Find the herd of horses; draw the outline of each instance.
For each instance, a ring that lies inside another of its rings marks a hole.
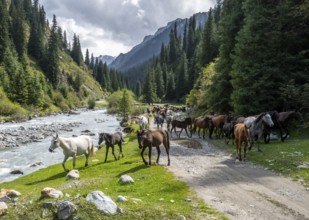
[[[271,112],[264,112],[254,116],[245,117],[241,116],[221,115],[205,115],[194,119],[186,113],[185,109],[159,107],[155,106],[152,111],[154,115],[154,122],[157,126],[157,129],[153,130],[149,128],[149,114],[141,115],[134,118],[135,122],[138,123],[140,129],[137,133],[138,144],[141,151],[141,155],[143,162],[147,165],[151,165],[151,150],[154,146],[157,151],[157,158],[156,163],[159,164],[160,150],[160,145],[164,145],[168,159],[168,165],[170,165],[169,151],[170,149],[170,137],[174,132],[179,139],[183,129],[190,139],[195,132],[200,138],[200,130],[203,134],[202,137],[206,139],[206,131],[210,140],[214,134],[216,138],[224,138],[227,145],[232,138],[236,148],[236,158],[240,161],[246,158],[247,147],[250,151],[254,143],[256,143],[258,151],[261,151],[259,144],[259,140],[263,137],[265,143],[269,143],[271,131],[275,128],[279,130],[281,141],[284,141],[290,134],[288,127],[290,120],[294,119],[305,122],[300,112],[296,111],[280,112],[275,111]],[[77,137],[67,138],[61,137],[57,134],[52,140],[49,150],[51,152],[58,147],[62,148],[65,156],[62,165],[65,171],[69,171],[65,168],[65,163],[69,157],[73,157],[73,170],[75,167],[75,162],[76,156],[82,155],[86,156],[85,166],[88,166],[88,157],[94,154],[94,146],[90,137],[86,135],[82,135]],[[119,160],[120,156],[124,156],[122,152],[122,145],[124,141],[121,132],[116,132],[112,134],[106,133],[99,133],[98,150],[102,147],[104,142],[106,145],[105,163],[108,155],[109,148],[112,148],[112,153],[115,160]],[[119,155],[117,158],[114,152],[114,145],[119,145]],[[148,153],[149,161],[144,160],[144,151],[148,147]],[[167,125],[167,130],[162,130],[164,121]],[[176,128],[181,128],[178,132]],[[147,113],[151,113],[149,109]],[[241,152],[244,152],[242,157]]]

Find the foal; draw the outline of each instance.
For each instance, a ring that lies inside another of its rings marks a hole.
[[[122,137],[122,133],[120,132],[115,132],[114,134],[104,133],[99,133],[99,140],[98,145],[99,143],[99,148],[97,149],[101,149],[102,147],[102,145],[100,145],[104,140],[106,144],[106,149],[105,162],[107,161],[108,151],[110,146],[112,149],[112,153],[116,161],[117,159],[114,153],[114,146],[116,143],[119,147],[120,153],[119,151],[118,161],[120,158],[120,154],[123,158],[124,156],[122,152],[122,142],[124,142],[123,138]]]

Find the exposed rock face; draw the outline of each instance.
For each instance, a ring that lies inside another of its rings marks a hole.
[[[63,193],[59,190],[57,190],[53,188],[49,187],[45,187],[45,188],[41,190],[41,198],[46,198],[44,197],[51,198],[57,198],[55,199],[61,198],[63,197]]]
[[[113,214],[117,213],[117,206],[115,202],[109,197],[105,195],[104,194],[103,192],[99,191],[95,191],[90,193],[89,193],[86,198],[86,200],[95,204],[98,209],[102,211],[106,214]]]

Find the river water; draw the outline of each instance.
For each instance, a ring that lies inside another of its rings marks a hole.
[[[56,149],[52,154],[48,150],[51,143],[52,137],[48,137],[39,141],[0,151],[0,183],[11,181],[21,176],[22,175],[14,175],[10,173],[11,171],[18,170],[22,171],[25,175],[54,164],[61,163],[64,157],[62,149]],[[52,116],[35,118],[29,121],[20,123],[8,123],[0,125],[0,129],[9,129],[16,130],[22,126],[26,129],[31,127],[40,126],[48,126],[57,123],[67,124],[76,123],[80,126],[73,126],[71,131],[58,131],[58,135],[65,137],[71,137],[74,135],[81,135],[85,130],[88,130],[96,136],[91,136],[95,146],[97,146],[98,140],[98,132],[105,132],[112,133],[121,129],[115,116],[106,113],[106,110],[97,110],[95,111],[78,111],[79,114],[67,115],[63,114]],[[36,163],[41,165],[31,166]],[[70,168],[73,164],[68,164]]]

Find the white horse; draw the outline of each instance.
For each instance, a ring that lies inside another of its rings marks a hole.
[[[86,135],[82,135],[77,137],[72,138],[68,138],[60,137],[57,133],[55,138],[54,135],[51,142],[51,146],[49,147],[49,151],[52,152],[58,147],[60,147],[63,149],[64,157],[65,155],[62,165],[65,171],[68,172],[69,170],[65,168],[65,163],[69,157],[73,157],[73,169],[75,169],[75,164],[76,156],[78,156],[84,154],[86,157],[86,161],[85,165],[87,168],[88,164],[88,157],[94,155],[94,146],[91,137]]]
[[[274,124],[272,120],[270,115],[267,113],[262,113],[256,117],[252,116],[245,118],[244,123],[248,129],[249,136],[250,142],[249,150],[251,150],[254,140],[256,141],[258,149],[258,151],[262,151],[261,150],[259,146],[258,139],[263,135],[264,127],[264,123],[270,127],[272,127]]]
[[[138,122],[140,129],[141,130],[146,129],[148,127],[149,123],[148,117],[143,115],[136,117],[138,118]]]

